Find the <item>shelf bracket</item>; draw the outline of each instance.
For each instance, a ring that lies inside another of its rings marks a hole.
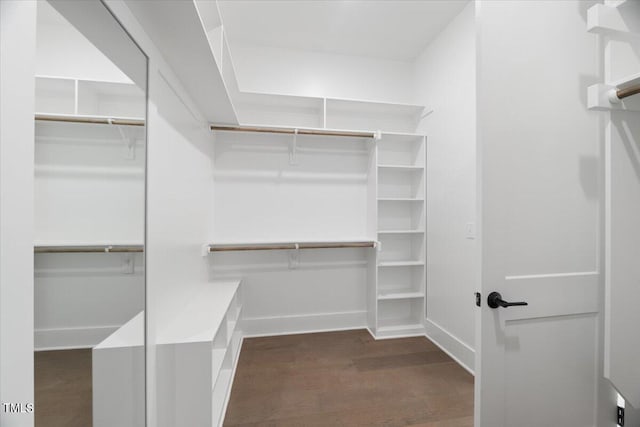
[[[300,248],[298,243],[295,244],[295,249],[293,249],[289,250],[288,257],[288,265],[290,270],[293,270],[298,268],[299,264],[299,260]]]
[[[124,253],[122,255],[121,272],[124,274],[134,274],[135,270],[135,261],[134,254],[132,253]]]
[[[596,84],[588,87],[588,99],[587,103],[590,110],[606,111],[615,110],[622,110],[640,112],[640,97],[636,96],[632,96],[624,99],[619,99],[616,94],[617,90],[615,86],[604,84]]]
[[[136,156],[136,145],[137,139],[135,135],[135,131],[126,127],[117,124],[115,125],[123,141],[126,144],[124,154],[124,158],[130,160],[135,160]],[[109,124],[114,124],[111,119],[107,119],[109,120]]]
[[[297,127],[294,131],[293,137],[290,143],[289,148],[289,164],[292,165],[298,165],[297,158],[296,160],[297,142],[298,131]]]
[[[617,7],[601,4],[597,4],[588,9],[587,14],[587,31],[593,33],[635,38],[640,37],[640,19],[634,18],[640,11],[640,3],[633,1],[628,1]]]

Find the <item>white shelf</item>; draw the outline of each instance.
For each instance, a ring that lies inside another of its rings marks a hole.
[[[425,200],[422,198],[379,198],[376,200],[380,201],[385,202],[422,202]]]
[[[422,230],[380,230],[379,229],[378,234],[422,234],[426,231]]]
[[[207,341],[212,341],[221,327],[226,327],[226,314],[240,284],[239,281],[230,280],[212,282],[198,294],[194,296],[181,312],[174,315],[175,320],[164,330],[160,331],[157,338],[157,344],[168,344],[189,343]]]
[[[413,299],[424,298],[424,294],[421,292],[391,292],[387,293],[382,293],[378,296],[378,300],[384,300],[405,299]]]
[[[378,167],[380,169],[388,169],[404,171],[411,172],[421,172],[425,170],[424,166],[401,165],[386,164],[379,164]]]
[[[634,74],[621,79],[618,79],[610,84],[618,89],[625,89],[634,86],[640,85],[640,72]]]
[[[378,266],[381,267],[392,267],[413,266],[423,266],[425,262],[419,261],[385,261],[383,262],[379,262]]]
[[[396,332],[406,330],[414,330],[418,329],[419,330],[424,328],[423,324],[417,323],[404,323],[411,320],[409,319],[397,319],[399,320],[394,319],[391,323],[384,326],[378,327],[378,331],[382,333],[387,332]]]

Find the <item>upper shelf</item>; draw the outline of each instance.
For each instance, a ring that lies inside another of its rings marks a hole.
[[[338,129],[358,129],[364,131],[378,131],[410,135],[415,132],[425,110],[424,106],[407,104],[323,97],[315,97],[249,92],[243,92],[238,90],[233,97],[234,103],[238,113],[239,121],[243,124]]]
[[[118,124],[131,125],[142,120],[145,116],[146,106],[146,96],[143,90],[132,83],[71,79],[64,77],[42,76],[36,76],[35,95],[35,110],[41,116],[40,120],[59,121],[74,121],[70,118],[77,118],[88,123],[98,123],[90,118],[98,120],[111,118],[123,122]]]
[[[633,0],[628,0],[622,2],[616,6],[612,6],[601,4],[597,4],[588,9],[587,14],[587,30],[590,32],[607,35],[615,35],[625,37],[640,37],[640,2]]]
[[[207,121],[234,124],[238,123],[235,110],[216,61],[205,23],[212,25],[207,13],[216,9],[199,10],[195,1],[147,1],[127,0],[126,4],[152,40],[187,92]],[[179,31],[166,31],[170,28],[181,30]]]
[[[415,132],[425,110],[425,106],[400,103],[268,93],[242,91],[237,80],[237,76],[219,12],[212,2],[201,1],[147,2],[127,0],[128,6],[157,46],[207,120],[214,123],[334,129],[357,129],[363,131],[404,132]],[[183,28],[179,35],[166,31],[167,28]]]

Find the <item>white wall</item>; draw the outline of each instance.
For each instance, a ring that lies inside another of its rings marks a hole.
[[[349,98],[380,101],[409,103],[413,99],[412,77],[413,73],[412,62],[399,61],[289,49],[252,46],[236,44],[230,46],[239,87],[242,91],[325,97]]]
[[[120,82],[132,82],[129,78],[119,69],[111,61],[64,18],[46,1],[39,1],[38,6],[38,25],[36,75],[74,78]]]
[[[466,237],[466,224],[476,222],[476,153],[475,64],[475,4],[471,1],[463,10],[423,52],[417,59],[415,66],[415,102],[433,107],[433,112],[422,121],[418,131],[427,135],[427,252],[426,327],[427,335],[460,360],[468,369],[473,370],[474,359],[475,331],[472,298],[479,285],[478,249],[476,241]]]
[[[33,314],[33,163],[34,149],[33,136],[34,86],[36,19],[36,1],[0,1],[0,224],[0,402],[24,405],[34,402],[33,381]],[[0,409],[0,425],[8,427],[33,426],[33,413],[8,413],[2,405]]]

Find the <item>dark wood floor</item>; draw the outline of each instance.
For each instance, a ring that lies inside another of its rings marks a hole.
[[[34,356],[35,378],[35,427],[90,427],[92,423],[92,368],[91,349],[79,349],[75,350],[47,351],[36,352]]]
[[[422,337],[375,341],[365,330],[245,339],[242,349],[225,420],[225,426],[378,426],[471,427],[473,423],[473,377],[427,339]]]

